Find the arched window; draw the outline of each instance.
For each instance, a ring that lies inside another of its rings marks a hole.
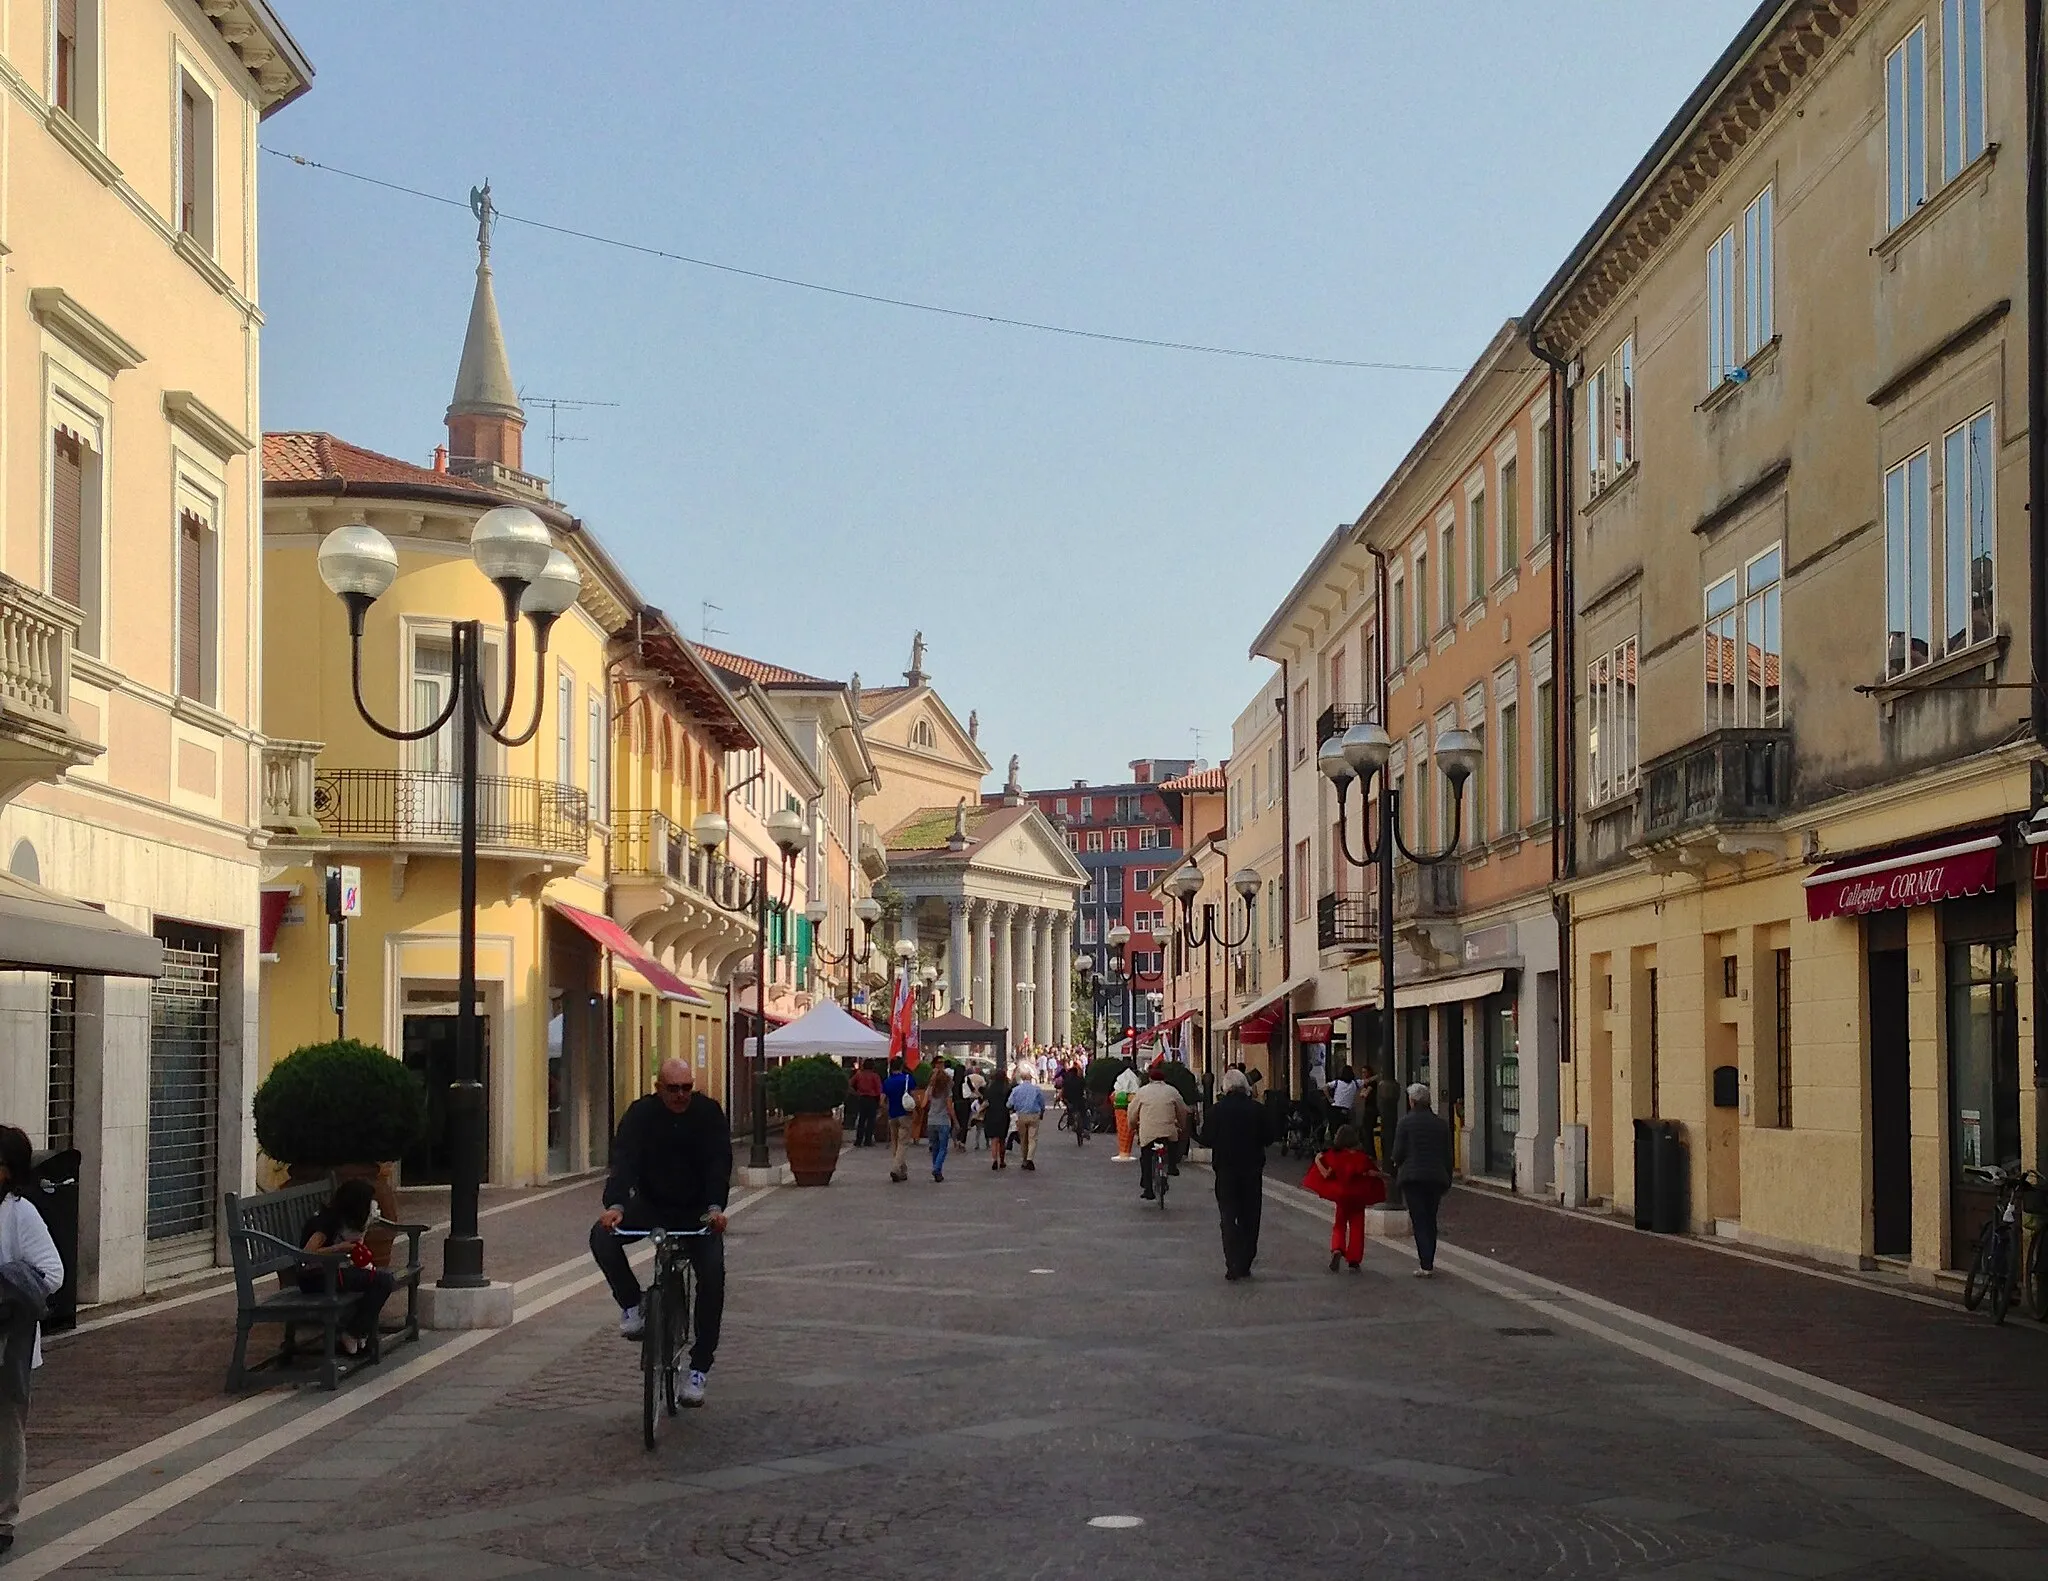
[[[936,744],[935,733],[929,719],[921,718],[914,723],[912,731],[912,745],[927,750],[935,750]]]

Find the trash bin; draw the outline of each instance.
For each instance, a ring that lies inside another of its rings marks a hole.
[[[76,1148],[53,1151],[43,1150],[33,1155],[33,1189],[26,1196],[39,1209],[64,1266],[65,1280],[49,1301],[43,1327],[48,1331],[67,1330],[76,1325],[78,1246],[80,1209],[79,1190],[81,1155]]]
[[[1657,1122],[1654,1126],[1653,1211],[1651,1229],[1658,1233],[1686,1233],[1689,1229],[1689,1152],[1683,1140],[1680,1127],[1670,1122]]]
[[[1648,1230],[1652,1229],[1655,1191],[1654,1130],[1657,1122],[1637,1117],[1633,1122],[1634,1138],[1634,1228]]]

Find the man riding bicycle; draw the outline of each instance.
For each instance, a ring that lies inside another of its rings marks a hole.
[[[614,1141],[612,1167],[604,1188],[604,1210],[590,1233],[590,1248],[621,1310],[620,1333],[631,1341],[642,1335],[642,1290],[617,1230],[688,1230],[705,1224],[714,1233],[684,1242],[695,1279],[695,1319],[688,1374],[680,1403],[701,1407],[719,1339],[724,1295],[723,1236],[732,1165],[730,1136],[724,1112],[713,1099],[696,1095],[692,1068],[682,1059],[668,1059],[660,1067],[657,1092],[634,1100],[620,1121]]]
[[[1177,1088],[1166,1080],[1164,1060],[1155,1060],[1150,1068],[1150,1078],[1131,1099],[1129,1110],[1141,1164],[1141,1199],[1152,1200],[1155,1196],[1155,1162],[1152,1144],[1163,1141],[1167,1144],[1165,1162],[1170,1173],[1178,1173],[1174,1150],[1186,1132],[1189,1114]]]
[[[1084,1072],[1076,1062],[1066,1068],[1060,1079],[1062,1098],[1068,1113],[1070,1125],[1084,1140],[1088,1132],[1089,1122]]]

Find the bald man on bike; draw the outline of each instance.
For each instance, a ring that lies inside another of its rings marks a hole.
[[[695,1279],[695,1324],[682,1403],[696,1407],[704,1403],[706,1376],[714,1361],[721,1327],[725,1280],[722,1238],[733,1163],[729,1127],[719,1103],[696,1093],[694,1074],[687,1061],[671,1058],[660,1065],[656,1092],[637,1099],[621,1118],[614,1141],[611,1170],[604,1187],[604,1209],[590,1233],[591,1251],[621,1310],[620,1333],[634,1341],[643,1333],[642,1290],[617,1230],[689,1230],[705,1224],[714,1233],[685,1242]]]

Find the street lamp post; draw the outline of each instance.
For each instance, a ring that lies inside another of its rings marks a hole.
[[[706,852],[712,871],[707,873],[706,890],[713,902],[735,916],[752,913],[756,931],[753,965],[757,1008],[751,1085],[752,1133],[749,1168],[769,1168],[765,1082],[766,984],[766,944],[770,915],[787,913],[793,892],[795,866],[809,839],[802,816],[786,806],[769,813],[764,824],[780,855],[779,894],[771,893],[766,854],[755,857],[751,881],[742,885],[738,869],[717,856],[731,834],[727,817],[711,811],[700,814],[692,825],[692,835]]]
[[[362,694],[362,641],[367,611],[397,578],[397,554],[386,536],[366,523],[352,523],[327,534],[318,553],[319,575],[348,608],[353,700],[360,717],[381,736],[400,743],[423,740],[455,724],[459,775],[459,919],[456,1072],[448,1096],[447,1122],[452,1159],[450,1225],[443,1247],[442,1289],[472,1289],[487,1286],[477,1217],[485,1141],[480,1029],[476,1014],[477,850],[479,811],[479,755],[484,734],[509,749],[530,742],[539,727],[547,688],[538,674],[553,623],[577,599],[581,576],[535,512],[507,505],[483,513],[471,533],[471,559],[503,595],[507,682],[496,705],[483,694],[481,661],[484,621],[452,621],[453,682],[449,699],[436,718],[408,729],[391,728],[374,717]],[[531,719],[521,733],[508,732],[517,682],[518,618],[523,613],[530,624],[535,650],[536,686]]]
[[[1377,868],[1377,927],[1381,996],[1381,1048],[1389,1076],[1394,1073],[1396,1021],[1393,961],[1394,865],[1396,851],[1418,867],[1439,865],[1452,859],[1461,839],[1464,786],[1480,762],[1481,746],[1472,732],[1455,728],[1438,732],[1435,759],[1452,790],[1451,825],[1447,842],[1438,852],[1420,852],[1408,844],[1400,829],[1400,788],[1387,778],[1381,787],[1377,838],[1367,822],[1363,829],[1365,847],[1362,856],[1352,850],[1345,802],[1354,777],[1359,781],[1361,803],[1368,801],[1374,777],[1385,775],[1394,743],[1385,726],[1388,708],[1385,629],[1381,629],[1376,715],[1319,745],[1318,768],[1335,787],[1338,800],[1339,851],[1344,862],[1357,869]],[[1388,576],[1384,553],[1368,547],[1376,562],[1380,608],[1386,607]]]
[[[853,902],[852,913],[860,925],[860,942],[856,947],[854,926],[850,921],[844,931],[844,948],[836,953],[826,949],[818,942],[820,930],[829,917],[829,903],[821,896],[811,898],[805,913],[812,926],[812,954],[815,959],[831,967],[846,966],[846,1008],[851,1008],[856,964],[866,959],[870,948],[869,937],[873,924],[881,917],[882,907],[870,895]]]
[[[1203,1079],[1205,1100],[1213,1095],[1214,1078],[1212,1034],[1213,1014],[1213,950],[1233,950],[1248,942],[1253,928],[1253,902],[1262,884],[1259,875],[1249,868],[1240,869],[1229,882],[1244,905],[1243,931],[1233,936],[1227,904],[1220,925],[1215,902],[1204,903],[1199,924],[1193,920],[1193,902],[1203,883],[1199,867],[1191,860],[1181,865],[1167,881],[1166,890],[1180,902],[1179,935],[1189,949],[1199,948],[1203,953],[1204,985]]]

